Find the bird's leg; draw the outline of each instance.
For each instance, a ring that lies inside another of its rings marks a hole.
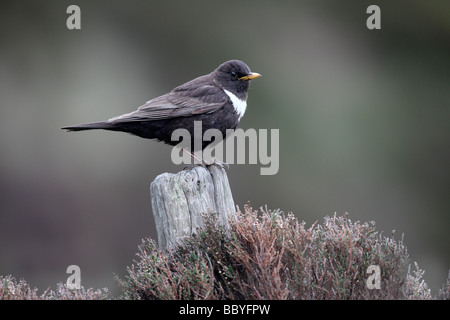
[[[194,165],[196,159],[198,164],[203,164],[203,159],[199,157],[194,153],[190,152],[190,151],[183,147],[182,149],[189,154],[192,159],[194,160]]]
[[[189,170],[197,166],[201,166],[206,168],[206,164],[204,160],[196,155],[185,148],[183,146],[183,151],[188,153],[190,156],[193,161],[194,159],[194,163],[192,164],[190,164],[184,167],[183,170]],[[197,164],[196,162],[197,159]]]

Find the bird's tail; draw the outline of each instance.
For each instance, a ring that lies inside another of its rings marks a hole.
[[[97,129],[114,130],[114,126],[111,123],[103,121],[101,122],[96,122],[71,126],[60,128],[69,132],[74,131],[80,131]]]

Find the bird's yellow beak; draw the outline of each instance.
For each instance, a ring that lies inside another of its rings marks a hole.
[[[245,76],[238,79],[239,80],[245,80],[243,81],[251,80],[256,78],[261,77],[261,74],[254,72],[251,73]]]

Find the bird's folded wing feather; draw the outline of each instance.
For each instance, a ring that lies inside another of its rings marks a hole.
[[[223,92],[223,90],[217,87],[209,85],[204,85],[188,92],[180,91],[175,91],[150,100],[133,112],[109,119],[108,121],[113,123],[122,122],[147,121],[167,119],[179,117],[185,117],[200,114],[211,113],[223,107],[228,98]]]

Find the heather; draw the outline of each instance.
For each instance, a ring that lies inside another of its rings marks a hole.
[[[111,296],[108,289],[68,289],[65,284],[59,283],[55,289],[48,289],[39,294],[38,289],[30,287],[24,279],[17,280],[12,276],[0,276],[0,299],[53,300],[97,300],[101,299],[164,300],[192,299],[199,300],[244,300],[248,299],[297,300],[304,299],[327,300],[331,299],[344,300],[378,299],[413,300],[450,299],[450,277],[439,291],[433,294],[423,279],[424,272],[415,262],[411,262],[403,237],[395,240],[394,233],[385,236],[377,230],[374,222],[353,221],[347,216],[328,216],[310,226],[298,220],[294,215],[262,208],[255,210],[246,205],[243,211],[238,210],[236,220],[230,222],[230,229],[225,229],[218,221],[214,212],[205,216],[205,225],[193,237],[187,238],[179,245],[167,251],[161,251],[153,239],[143,239],[134,262],[127,268],[127,275],[122,279],[116,276],[121,294],[116,297]],[[370,265],[379,267],[380,288],[370,288],[367,281],[372,274],[367,272]]]

